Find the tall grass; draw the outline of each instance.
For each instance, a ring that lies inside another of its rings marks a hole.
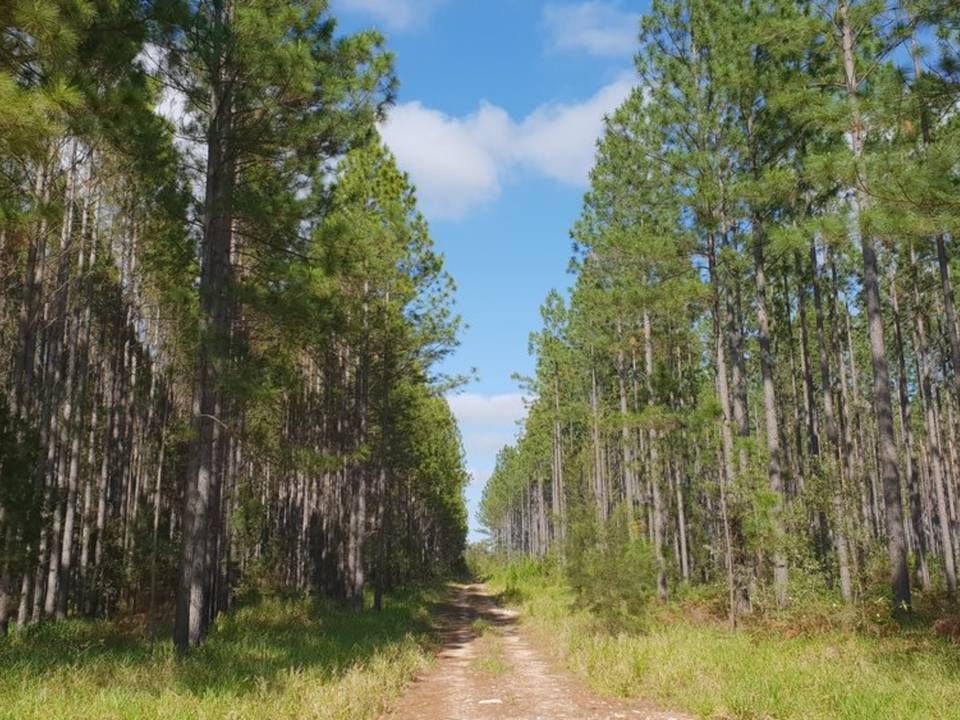
[[[308,598],[269,598],[226,615],[218,623],[205,645],[183,661],[176,658],[169,640],[151,645],[137,628],[126,628],[123,624],[72,620],[40,626],[0,641],[0,718],[33,719],[135,718],[192,719],[198,718],[363,720],[377,717],[412,677],[430,663],[427,604],[429,593],[411,593],[386,599],[382,613],[351,614]]]
[[[960,720],[960,646],[935,634],[929,626],[872,629],[824,622],[807,622],[801,611],[733,632],[712,616],[676,604],[653,610],[645,633],[605,633],[588,612],[574,608],[573,597],[556,570],[529,565],[492,570],[489,584],[501,592],[510,587],[509,596],[519,605],[533,628],[551,639],[549,646],[561,648],[562,659],[601,693],[652,700],[670,709],[713,720],[835,720]]]

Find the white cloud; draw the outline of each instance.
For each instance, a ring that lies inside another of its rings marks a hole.
[[[521,161],[537,169],[546,176],[568,184],[575,185],[586,183],[594,159],[596,142],[602,133],[604,116],[614,111],[627,97],[634,85],[632,77],[625,75],[606,86],[585,102],[578,104],[553,104],[539,107],[521,123],[516,152]]]
[[[467,457],[474,459],[483,458],[495,459],[498,452],[505,446],[515,443],[517,436],[517,427],[504,427],[503,428],[490,430],[462,429],[463,444]]]
[[[596,141],[602,131],[604,116],[614,110],[628,95],[633,85],[632,77],[626,73],[586,100],[578,103],[551,103],[540,106],[519,121],[512,119],[505,109],[484,101],[473,114],[460,117],[450,116],[415,101],[396,106],[380,130],[384,139],[417,186],[421,206],[429,217],[458,218],[501,194],[504,182],[513,169],[527,170],[563,183],[578,186],[585,185],[594,155]]]
[[[345,10],[368,14],[391,29],[401,31],[420,25],[425,22],[436,8],[446,0],[337,0],[336,6]]]
[[[629,55],[637,51],[640,14],[621,10],[618,2],[604,2],[600,0],[589,0],[576,4],[563,5],[549,4],[543,10],[543,21],[550,36],[549,40],[553,49],[583,51],[599,56]]]
[[[488,395],[470,392],[448,396],[448,402],[451,409],[461,426],[491,426],[514,425],[526,415],[525,399],[523,395],[516,393],[498,394]]]
[[[474,206],[495,198],[500,194],[500,171],[498,158],[490,146],[494,136],[509,118],[498,117],[504,111],[483,105],[478,112],[465,118],[451,118],[418,102],[400,104],[392,110],[388,120],[381,129],[384,139],[405,171],[409,172],[418,187],[420,201],[427,214],[444,217],[460,217]]]

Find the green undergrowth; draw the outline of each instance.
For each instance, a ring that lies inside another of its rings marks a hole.
[[[114,623],[72,620],[38,626],[0,641],[0,718],[33,719],[135,718],[186,719],[228,718],[237,720],[284,719],[362,720],[377,717],[413,676],[430,664],[432,641],[428,624],[430,603],[439,597],[440,589],[410,591],[387,597],[382,612],[349,613],[323,601],[304,597],[266,597],[252,605],[234,610],[220,619],[204,645],[183,660],[178,660],[169,641],[150,643],[136,622]]]
[[[652,604],[641,632],[609,632],[588,610],[579,608],[559,571],[527,562],[487,569],[488,585],[521,610],[531,629],[550,638],[565,663],[601,694],[645,698],[671,710],[710,720],[880,720],[960,720],[960,644],[938,632],[942,627],[924,619],[904,627],[869,620],[874,614],[868,606],[853,613],[828,600],[809,602],[785,612],[747,619],[736,632],[729,630],[717,609],[716,593],[692,592],[666,605]]]

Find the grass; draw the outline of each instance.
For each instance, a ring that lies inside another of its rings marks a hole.
[[[479,672],[490,675],[504,675],[512,671],[513,667],[506,657],[503,635],[497,628],[484,618],[477,618],[470,625],[477,640],[475,645],[477,654],[470,665]]]
[[[474,634],[478,637],[482,637],[488,633],[493,627],[489,621],[481,617],[477,617],[471,624],[471,628]]]
[[[506,658],[503,638],[493,635],[489,635],[478,640],[477,647],[478,656],[470,663],[474,669],[485,674],[498,676],[507,674],[513,670],[513,666]]]
[[[387,598],[382,612],[353,615],[316,600],[271,598],[224,616],[201,648],[182,661],[176,658],[170,641],[150,645],[139,629],[112,623],[72,620],[35,627],[0,642],[0,718],[23,720],[154,718],[165,719],[284,719],[363,720],[377,717],[413,676],[428,665],[432,654],[427,622],[431,592],[414,592]]]
[[[571,595],[557,576],[516,573],[496,573],[489,584],[514,598],[534,629],[556,640],[566,663],[600,693],[624,697],[640,697],[707,720],[878,720],[960,720],[960,648],[955,641],[937,636],[930,626],[866,628],[846,627],[794,615],[761,622],[735,632],[702,610],[674,605],[652,611],[645,634],[612,634],[599,631],[593,618],[573,608]]]

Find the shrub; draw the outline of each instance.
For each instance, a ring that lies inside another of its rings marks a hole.
[[[631,537],[625,511],[621,508],[604,524],[588,516],[579,517],[571,526],[567,556],[566,574],[568,583],[575,594],[577,605],[591,613],[601,627],[610,632],[642,630],[645,626],[648,606],[656,587],[656,568],[653,553],[645,538]]]

